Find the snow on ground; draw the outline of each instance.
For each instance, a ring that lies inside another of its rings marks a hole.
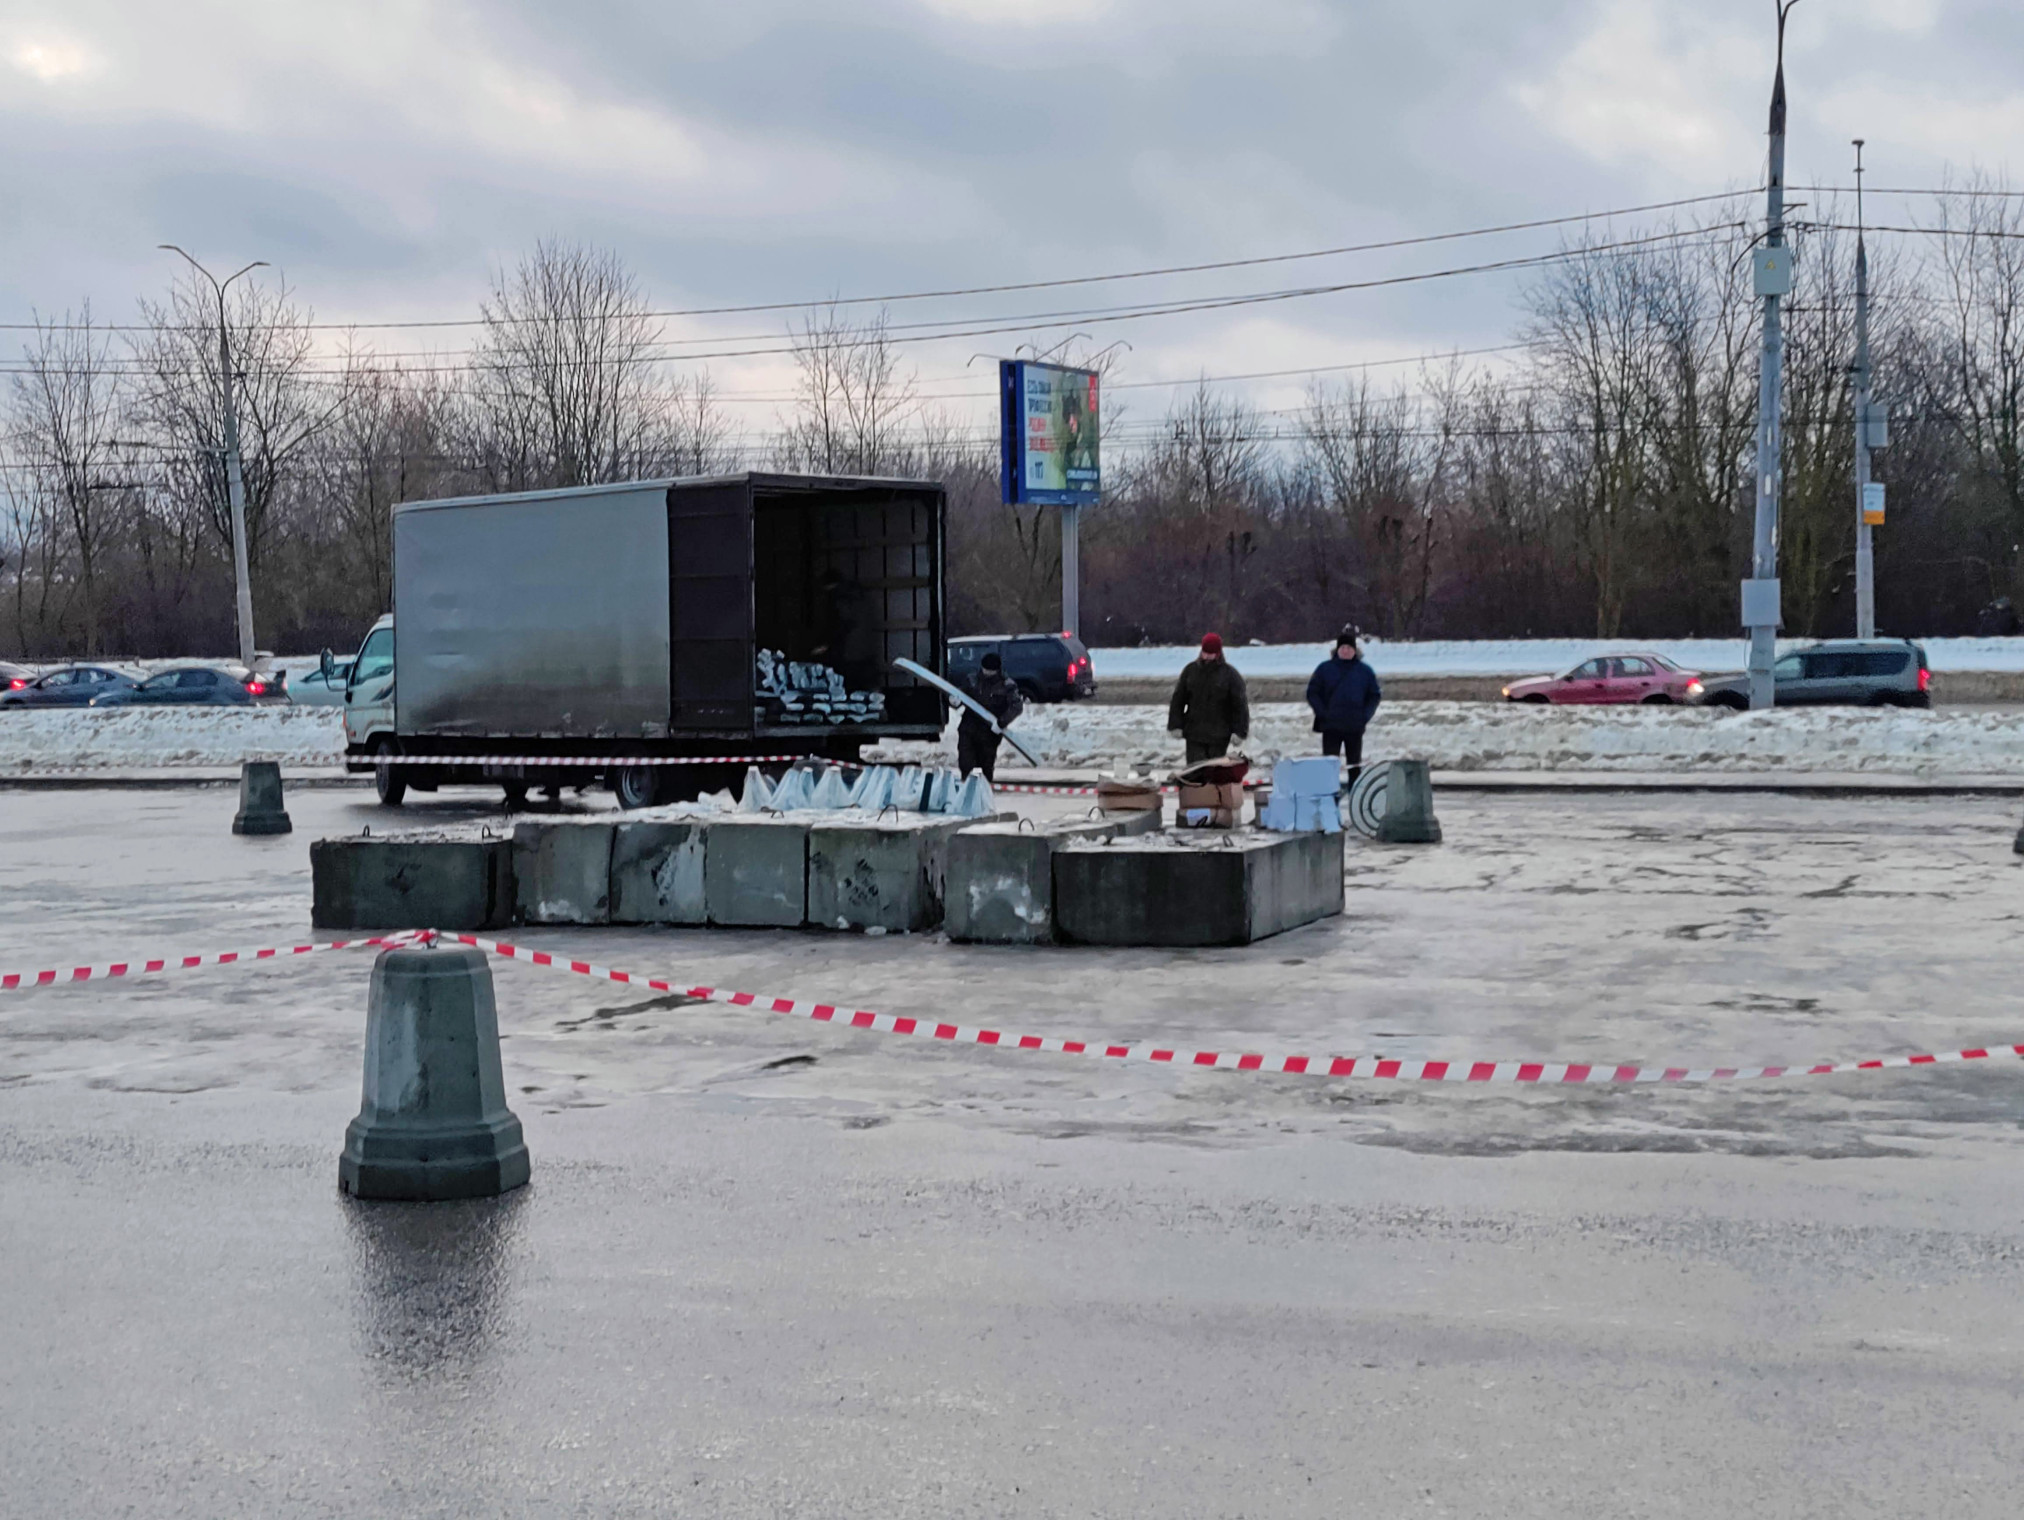
[[[2024,771],[2024,712],[1802,707],[1759,713],[1644,707],[1539,707],[1494,703],[1408,701],[1386,704],[1367,737],[1368,758],[1419,757],[1447,770],[1693,771],[1746,772],[1805,771],[1907,775],[1981,775]],[[34,711],[0,714],[0,774],[133,768],[231,766],[246,758],[275,759],[297,767],[335,767],[343,761],[340,713],[334,708],[276,707]],[[1167,768],[1181,761],[1181,745],[1165,731],[1161,707],[1084,705],[1029,708],[1012,731],[1047,766],[1069,768]],[[1299,704],[1258,704],[1248,752],[1259,761],[1316,752],[1309,713]],[[941,744],[896,744],[871,752],[879,758],[909,761],[954,757],[953,725]]]
[[[1370,638],[1364,645],[1365,656],[1379,676],[1516,676],[1562,672],[1599,653],[1656,652],[1689,669],[1711,672],[1740,671],[1747,663],[1747,642],[1741,639],[1644,640],[1543,639],[1395,642]],[[1943,672],[2024,672],[2024,637],[1920,639],[1932,669]],[[1100,648],[1090,651],[1096,679],[1172,679],[1198,652],[1195,646],[1142,648]],[[1225,653],[1239,670],[1252,679],[1306,677],[1331,651],[1325,644],[1230,646]],[[1781,641],[1780,649],[1805,647],[1811,641]]]
[[[332,707],[230,707],[192,706],[10,711],[0,714],[0,774],[101,769],[234,766],[244,759],[274,759],[293,766],[330,767],[343,763],[342,710]]]
[[[1990,774],[2024,769],[2024,714],[1983,711],[1829,708],[1791,708],[1759,713],[1632,707],[1539,707],[1500,703],[1408,701],[1386,704],[1367,735],[1366,758],[1415,757],[1444,770],[1697,771],[1747,772],[1806,771],[1918,775]],[[1182,761],[1182,744],[1164,731],[1165,710],[1150,706],[1085,706],[1029,709],[1011,730],[1048,767],[1165,769]],[[1247,752],[1258,761],[1318,752],[1308,709],[1298,704],[1259,704]],[[955,752],[952,737],[941,745],[887,745],[892,758],[915,760]]]

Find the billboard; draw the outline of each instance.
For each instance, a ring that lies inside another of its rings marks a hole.
[[[1100,496],[1099,435],[1099,377],[1097,372],[1029,361],[1001,361],[1001,498],[1008,503],[1081,506],[1097,504]]]

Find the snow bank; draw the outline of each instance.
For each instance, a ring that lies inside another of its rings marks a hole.
[[[235,766],[245,759],[269,759],[300,767],[336,767],[343,762],[342,710],[331,707],[216,707],[192,706],[0,711],[0,772],[36,772],[188,766],[201,767]]]
[[[1737,772],[1809,771],[1903,775],[1961,775],[2024,771],[2024,713],[1802,707],[1751,713],[1675,708],[1550,707],[1480,702],[1397,702],[1386,705],[1367,735],[1366,758],[1416,757],[1444,770],[1706,771]],[[1123,765],[1164,770],[1182,761],[1181,742],[1164,732],[1164,709],[1150,706],[1086,706],[1030,709],[1011,730],[1045,765],[1079,769]],[[1247,752],[1261,762],[1318,751],[1307,708],[1293,704],[1259,704]],[[880,757],[917,762],[954,754],[953,732],[939,745],[889,745]]]
[[[1364,646],[1365,656],[1379,676],[1515,676],[1561,672],[1599,653],[1656,652],[1689,669],[1713,672],[1743,670],[1747,661],[1747,642],[1741,639],[1645,640],[1545,639],[1396,642],[1371,639]],[[1937,638],[1920,641],[1934,670],[1944,672],[2024,672],[2024,637]],[[1092,665],[1096,679],[1173,679],[1198,650],[1191,647],[1093,648]],[[1305,677],[1331,650],[1326,644],[1231,646],[1225,651],[1233,664],[1249,678]],[[1801,647],[1812,641],[1782,641],[1780,649]]]
[[[1366,741],[1369,758],[1413,756],[1452,770],[1812,771],[1906,775],[2024,773],[2024,711],[1800,708],[1748,713],[1683,708],[1549,707],[1479,702],[1391,702],[1383,708]],[[339,710],[307,707],[208,708],[201,707],[9,712],[0,715],[0,773],[191,766],[228,767],[253,757],[301,767],[340,766],[343,742]],[[1163,707],[1084,705],[1030,708],[1012,730],[1046,765],[1066,768],[1171,767],[1181,760],[1180,742],[1165,733]],[[1308,711],[1299,704],[1258,704],[1249,753],[1261,761],[1316,752]],[[954,757],[954,723],[940,744],[885,745],[867,757],[904,763],[945,763]]]

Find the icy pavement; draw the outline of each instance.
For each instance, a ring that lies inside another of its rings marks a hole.
[[[1331,1083],[908,1042],[505,965],[496,968],[508,1084],[535,1158],[531,1187],[483,1205],[367,1206],[337,1196],[334,1161],[358,1094],[367,957],[331,957],[7,997],[0,1014],[0,1512],[27,1515],[705,1515],[847,1517],[1430,1514],[1594,1520],[1658,1513],[2007,1517],[2015,1511],[2024,1246],[2016,1211],[2024,1073],[2014,1066],[1884,1073],[1713,1090],[1511,1090]],[[1348,916],[1239,950],[1184,953],[990,950],[921,937],[557,929],[527,939],[646,972],[1038,1032],[1454,1056],[1785,1060],[2016,1038],[2014,808],[1970,799],[1458,798],[1438,797],[1448,844],[1350,848]],[[0,817],[0,968],[305,936],[308,840],[387,822],[355,792],[295,792],[293,837],[235,840],[223,789],[10,795]],[[452,825],[488,808],[477,791],[432,798],[404,818]]]

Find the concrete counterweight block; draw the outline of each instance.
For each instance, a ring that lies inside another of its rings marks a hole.
[[[519,921],[532,924],[599,924],[611,921],[610,896],[615,825],[607,823],[523,822],[515,826],[512,843],[514,878]]]
[[[707,921],[705,887],[708,826],[701,822],[640,822],[622,823],[616,827],[610,863],[610,919],[615,923],[703,924]]]
[[[433,928],[464,931],[503,927],[511,922],[515,896],[512,847],[509,840],[353,836],[315,841],[311,847],[313,894],[312,924],[320,928],[363,929]]]
[[[711,821],[704,863],[705,897],[708,921],[713,925],[741,927],[798,927],[806,920],[809,828],[806,822],[789,822],[770,817],[737,816]]]
[[[943,921],[946,853],[952,836],[969,825],[970,820],[906,814],[889,821],[813,824],[809,830],[807,862],[807,922],[831,929],[880,929],[897,933],[931,929]]]
[[[1055,940],[1053,868],[1054,851],[1069,840],[1129,837],[1160,831],[1163,815],[1158,809],[1091,819],[1057,820],[1034,827],[1015,822],[984,823],[963,829],[949,839],[946,856],[945,929],[951,941],[1008,944],[1046,944]]]
[[[272,761],[247,761],[242,764],[238,810],[232,822],[232,833],[239,835],[264,836],[286,834],[292,831],[292,823],[284,807],[282,781],[279,764]]]
[[[485,953],[471,947],[405,947],[383,951],[376,961],[370,987],[361,1110],[348,1128],[339,1168],[340,1190],[362,1199],[432,1201],[495,1196],[527,1183],[531,1169],[520,1123],[506,1105],[492,982]]]
[[[1434,815],[1429,768],[1425,760],[1398,760],[1391,763],[1385,787],[1385,810],[1375,837],[1382,843],[1429,843],[1442,841],[1441,829]]]
[[[1239,832],[1208,840],[1198,836],[1066,841],[1053,855],[1055,921],[1059,938],[1071,943],[1120,946],[1184,946],[1243,945],[1344,911],[1343,834]]]

